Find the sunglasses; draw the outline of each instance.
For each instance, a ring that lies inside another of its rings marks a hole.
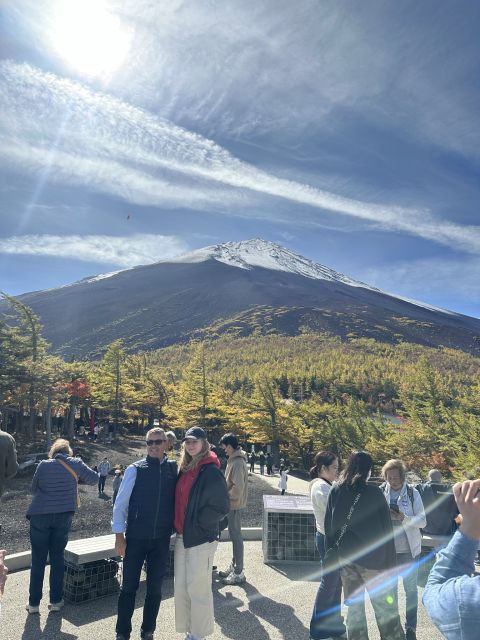
[[[163,443],[167,442],[167,439],[157,439],[153,440],[147,440],[146,443],[147,446],[160,445]]]

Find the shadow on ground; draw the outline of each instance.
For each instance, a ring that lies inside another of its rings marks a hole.
[[[278,564],[279,565],[273,564],[269,562],[268,565],[271,569],[293,582],[303,581],[304,582],[314,582],[319,583],[320,579],[320,567],[319,563]]]
[[[116,615],[117,609],[118,593],[107,597],[96,600],[94,602],[71,605],[66,605],[63,611],[63,617],[69,622],[79,628],[97,621],[110,618]],[[164,580],[162,590],[162,600],[163,602],[173,597],[173,578],[168,578]],[[137,594],[135,604],[135,609],[143,608],[146,590],[146,584],[144,580],[140,585]],[[161,623],[161,608],[157,624]],[[113,634],[113,624],[111,629]]]
[[[262,594],[253,585],[246,583],[240,586],[247,599],[236,598],[220,580],[214,580],[214,589],[215,619],[225,637],[240,640],[267,640],[271,637],[260,621],[265,621],[278,630],[279,636],[286,640],[301,640],[309,637],[309,631],[298,618],[292,606],[280,603]]]
[[[61,613],[50,613],[47,618],[43,631],[41,627],[41,616],[34,614],[27,617],[21,640],[75,640],[79,637],[73,634],[67,633],[61,631],[62,621],[62,617]]]

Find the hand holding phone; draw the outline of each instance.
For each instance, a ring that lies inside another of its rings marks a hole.
[[[454,484],[453,491],[462,519],[460,529],[465,535],[473,539],[480,539],[480,479]]]

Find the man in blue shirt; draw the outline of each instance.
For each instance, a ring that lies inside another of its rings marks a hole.
[[[163,577],[166,571],[169,552],[170,538],[173,529],[175,494],[177,474],[176,462],[167,458],[166,451],[168,443],[164,429],[154,428],[146,434],[147,457],[127,467],[113,509],[112,531],[117,535],[115,547],[117,554],[124,557],[122,586],[119,597],[116,630],[116,640],[129,640],[132,628],[131,620],[135,606],[135,597],[139,584],[142,567],[145,561],[147,565],[147,588],[144,606],[141,633],[142,640],[153,640],[157,617],[161,600],[161,589]]]
[[[477,640],[480,636],[480,576],[473,576],[475,557],[480,539],[480,479],[454,484],[453,491],[462,519],[460,530],[456,532],[446,548],[441,551],[429,577],[423,596],[423,601],[429,615],[447,640]]]

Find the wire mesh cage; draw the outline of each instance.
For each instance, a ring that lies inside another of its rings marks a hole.
[[[319,562],[319,555],[315,545],[315,520],[310,501],[307,497],[291,496],[264,496],[263,548],[264,562]]]
[[[104,559],[90,562],[80,565],[75,564],[65,561],[64,586],[64,599],[71,603],[87,602],[96,599],[118,592],[120,583],[121,573],[119,563],[113,559]]]

